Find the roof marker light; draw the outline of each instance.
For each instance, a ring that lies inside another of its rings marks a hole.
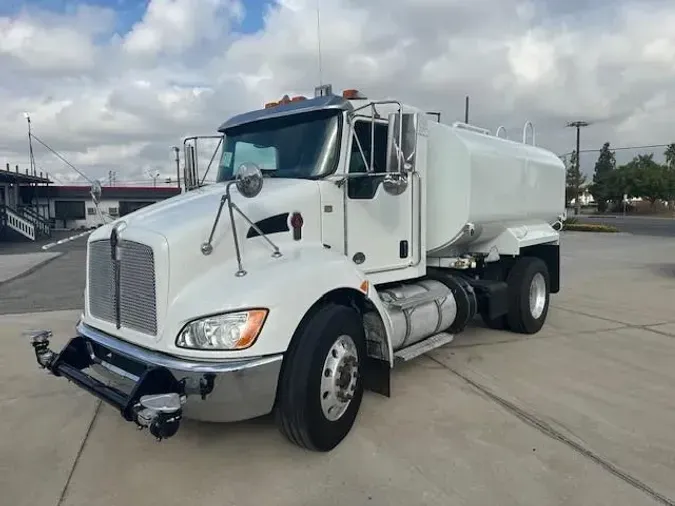
[[[354,89],[345,89],[347,90],[343,90],[342,96],[346,99],[351,100],[363,99],[367,99],[368,98],[359,91],[360,90]]]

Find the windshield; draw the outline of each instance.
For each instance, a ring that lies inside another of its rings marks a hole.
[[[335,170],[338,160],[339,137],[341,126],[341,112],[334,110],[320,110],[264,120],[231,128],[226,131],[218,171],[217,182],[232,180],[239,166],[246,162],[252,162],[258,165],[266,177],[285,178],[319,178],[331,173]]]

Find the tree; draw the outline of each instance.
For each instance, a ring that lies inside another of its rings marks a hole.
[[[675,143],[670,143],[664,153],[666,164],[666,175],[668,179],[669,186],[668,207],[670,211],[675,210]]]
[[[667,148],[664,153],[664,154],[666,161],[666,166],[670,169],[675,170],[675,143],[671,143]]]
[[[627,166],[621,166],[603,176],[605,202],[614,204],[613,209],[617,210],[626,195],[630,197],[637,196],[632,193],[632,183],[633,177],[631,171],[631,167]]]
[[[610,143],[606,141],[601,149],[597,162],[596,160],[593,178],[593,183],[591,186],[591,192],[598,205],[598,211],[603,212],[607,210],[607,201],[611,200],[609,182],[610,176],[616,167],[615,153],[609,150]]]
[[[569,203],[572,199],[576,199],[575,206],[575,214],[579,214],[580,198],[582,188],[586,181],[586,176],[582,174],[578,167],[577,158],[578,156],[576,150],[572,154],[566,170],[566,198]]]
[[[663,199],[668,200],[671,189],[671,183],[668,170],[665,166],[653,161],[653,153],[648,155],[639,155],[633,158],[633,160],[621,168],[624,178],[626,194],[647,199],[653,207],[657,200]]]

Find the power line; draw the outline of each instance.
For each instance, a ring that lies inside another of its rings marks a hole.
[[[643,149],[666,147],[670,146],[672,143],[666,144],[658,144],[635,146],[629,146],[613,148],[610,148],[610,151],[630,150]],[[579,153],[600,152],[601,148],[599,149],[590,149],[580,150]],[[568,152],[559,156],[565,157],[570,155],[575,152]]]
[[[58,153],[45,143],[41,140],[34,134],[30,133],[31,137],[37,141],[67,165],[81,176],[90,183],[93,184],[93,182],[84,174],[75,167]]]

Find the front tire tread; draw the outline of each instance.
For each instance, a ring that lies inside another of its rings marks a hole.
[[[359,369],[363,367],[366,358],[365,337],[361,318],[357,310],[335,303],[327,303],[314,312],[307,321],[303,323],[291,343],[280,376],[275,414],[276,421],[280,431],[292,443],[302,448],[313,451],[330,451],[344,439],[352,427],[359,409],[363,394],[362,373],[353,399],[344,415],[335,422],[328,421],[323,415],[319,401],[318,384],[325,356],[333,342],[342,334],[349,334],[356,344],[359,356]]]

